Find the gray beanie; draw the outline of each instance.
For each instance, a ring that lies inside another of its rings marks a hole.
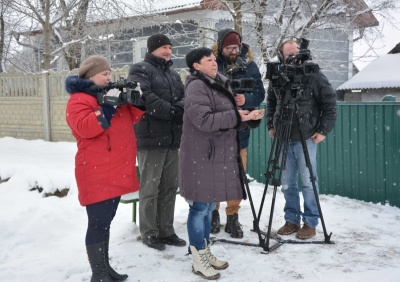
[[[80,78],[84,78],[87,79],[97,74],[106,70],[112,70],[108,61],[105,57],[97,55],[93,55],[86,59],[81,65],[79,69],[79,73],[78,74]]]

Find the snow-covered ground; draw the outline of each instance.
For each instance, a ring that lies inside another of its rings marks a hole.
[[[78,204],[77,190],[73,175],[76,144],[71,142],[60,142],[54,143],[37,140],[30,141],[6,137],[0,139],[0,179],[10,179],[0,184],[0,281],[14,282],[29,281],[89,281],[91,274],[84,243],[87,222],[85,209]],[[368,203],[332,195],[322,195],[320,199],[327,231],[333,233],[331,239],[335,244],[320,245],[310,244],[285,244],[268,254],[261,254],[262,248],[222,243],[217,243],[212,247],[213,253],[230,263],[229,268],[221,271],[221,281],[400,281],[400,209],[386,205]],[[131,222],[132,204],[121,204],[111,227],[111,263],[118,271],[129,274],[129,281],[204,281],[191,272],[191,257],[187,255],[187,247],[167,247],[166,251],[157,251],[144,246],[139,239],[140,234],[137,226]],[[244,201],[239,215],[244,231],[244,242],[258,243],[258,237],[251,230],[253,218],[248,200]],[[188,208],[186,202],[177,195],[175,226],[178,235],[187,239],[186,222]],[[284,201],[282,193],[278,190],[272,230],[276,231],[284,222],[282,212]],[[269,187],[260,226],[266,230],[273,189]],[[264,184],[251,182],[250,187],[256,207],[260,205]],[[44,193],[53,193],[64,188],[71,188],[65,198],[44,197]],[[322,228],[319,224],[315,240],[324,240]],[[222,224],[226,221],[223,202],[221,216]],[[222,230],[218,238],[230,238]],[[29,191],[33,187],[42,187],[43,191]],[[295,239],[293,234],[286,239]]]

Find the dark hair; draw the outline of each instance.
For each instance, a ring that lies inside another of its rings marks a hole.
[[[187,65],[191,71],[194,70],[193,65],[195,63],[199,63],[202,58],[205,57],[210,57],[213,53],[211,49],[206,47],[200,47],[190,51],[186,56],[185,60]]]

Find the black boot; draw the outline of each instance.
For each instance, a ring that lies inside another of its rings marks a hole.
[[[218,210],[214,210],[212,213],[211,231],[212,234],[215,234],[220,232],[220,218]]]
[[[240,224],[238,220],[238,214],[236,213],[233,215],[228,215],[227,218],[227,222],[225,226],[225,231],[228,233],[230,233],[232,238],[243,238],[243,231]]]
[[[127,279],[129,275],[125,274],[120,274],[118,273],[110,266],[109,261],[109,242],[110,234],[108,231],[105,235],[105,262],[108,272],[109,276],[115,281],[122,281]]]
[[[100,242],[102,243],[91,244],[93,245],[86,246],[89,262],[92,270],[92,277],[90,281],[93,282],[114,282],[111,278],[108,273],[107,268],[105,261],[105,253],[104,242]]]

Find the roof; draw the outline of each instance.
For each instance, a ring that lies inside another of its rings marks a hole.
[[[165,13],[174,11],[179,10],[183,10],[200,6],[202,1],[203,0],[175,0],[171,1],[155,1],[154,9],[152,9],[151,13]]]
[[[398,43],[390,52],[389,50],[389,54],[393,54],[400,53],[400,43]]]
[[[353,27],[369,27],[378,26],[379,24],[378,20],[376,18],[369,7],[365,2],[364,0],[342,0],[344,4],[345,4],[349,7],[346,11],[350,16],[354,16],[354,17],[351,22]]]
[[[350,79],[338,87],[337,90],[370,89],[393,88],[400,88],[400,76],[398,71],[400,63],[400,53],[396,54],[389,54],[383,55],[378,58],[374,61],[369,64],[363,69],[355,75]]]

